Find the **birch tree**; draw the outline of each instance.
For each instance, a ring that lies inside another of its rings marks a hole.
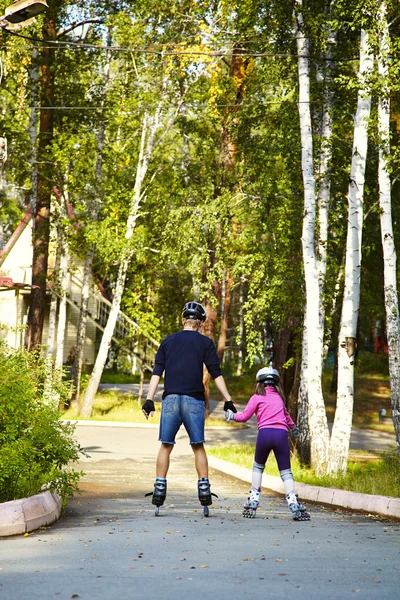
[[[338,346],[338,385],[336,411],[332,431],[328,470],[331,474],[346,473],[352,423],[354,397],[354,365],[356,350],[356,337],[360,297],[363,208],[365,174],[368,140],[368,124],[371,108],[371,96],[366,84],[366,79],[373,66],[373,59],[366,30],[362,29],[360,38],[359,87],[355,118],[350,179],[348,191],[348,212],[344,290]]]
[[[389,167],[390,149],[390,97],[389,80],[390,40],[387,15],[387,6],[385,1],[381,1],[379,10],[378,33],[379,52],[378,57],[378,72],[381,79],[382,90],[378,102],[379,163],[378,167],[379,197],[381,234],[384,262],[384,291],[389,360],[389,367],[392,417],[396,436],[397,447],[400,452],[400,328],[396,269],[397,257],[394,236],[391,205],[391,184]]]
[[[322,379],[322,364],[323,330],[320,319],[321,295],[318,264],[315,245],[316,214],[317,210],[316,195],[316,184],[314,167],[312,126],[310,104],[310,56],[309,41],[305,30],[302,9],[302,0],[296,0],[295,28],[298,60],[299,96],[298,106],[300,123],[302,169],[304,192],[304,209],[302,239],[303,260],[306,291],[306,302],[304,324],[302,377],[307,386],[301,388],[301,393],[307,392],[307,400],[301,399],[308,405],[308,420],[311,443],[311,460],[317,474],[321,474],[326,470],[329,450],[329,433],[321,383]]]
[[[139,209],[142,199],[142,188],[155,145],[155,137],[159,124],[162,105],[161,100],[152,118],[145,110],[142,126],[141,139],[133,196],[126,226],[125,238],[127,243],[123,251],[119,265],[112,303],[93,370],[80,409],[80,415],[87,418],[91,415],[93,404],[108,355],[121,304],[128,267],[132,257],[133,251],[129,246],[129,241],[132,237],[135,229]]]

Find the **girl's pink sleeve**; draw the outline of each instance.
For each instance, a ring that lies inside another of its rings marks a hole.
[[[286,420],[286,422],[290,430],[293,426],[294,427],[295,424],[285,406],[284,409]]]
[[[257,406],[257,401],[255,396],[253,395],[250,399],[245,409],[240,413],[235,413],[234,416],[234,421],[239,422],[245,422],[251,418],[254,414]]]

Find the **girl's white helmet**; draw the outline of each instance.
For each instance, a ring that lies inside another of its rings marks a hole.
[[[277,370],[270,367],[264,367],[258,371],[256,377],[256,381],[264,383],[264,385],[278,385],[280,377]]]

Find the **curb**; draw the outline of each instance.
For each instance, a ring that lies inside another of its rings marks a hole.
[[[324,488],[296,482],[296,489],[301,499],[319,503],[331,505],[353,510],[358,510],[369,513],[374,513],[400,519],[400,498],[371,495],[333,488]],[[210,467],[219,471],[237,478],[248,483],[252,483],[252,470],[239,466],[224,460],[208,455],[208,462]],[[274,491],[284,495],[284,487],[280,477],[264,474],[263,477],[263,487]]]
[[[58,520],[61,514],[62,504],[61,497],[55,492],[51,492],[49,490],[30,497],[12,501],[5,502],[0,504],[0,537],[8,536],[27,533],[40,527],[41,526],[48,525]]]

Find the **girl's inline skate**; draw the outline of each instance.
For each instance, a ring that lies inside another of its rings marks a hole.
[[[311,517],[307,511],[305,506],[298,500],[298,496],[293,492],[291,492],[285,496],[290,510],[295,521],[309,521]]]
[[[254,518],[256,514],[256,511],[259,505],[260,494],[260,490],[255,488],[251,488],[250,495],[248,499],[243,506],[244,508],[242,515],[246,518]]]

